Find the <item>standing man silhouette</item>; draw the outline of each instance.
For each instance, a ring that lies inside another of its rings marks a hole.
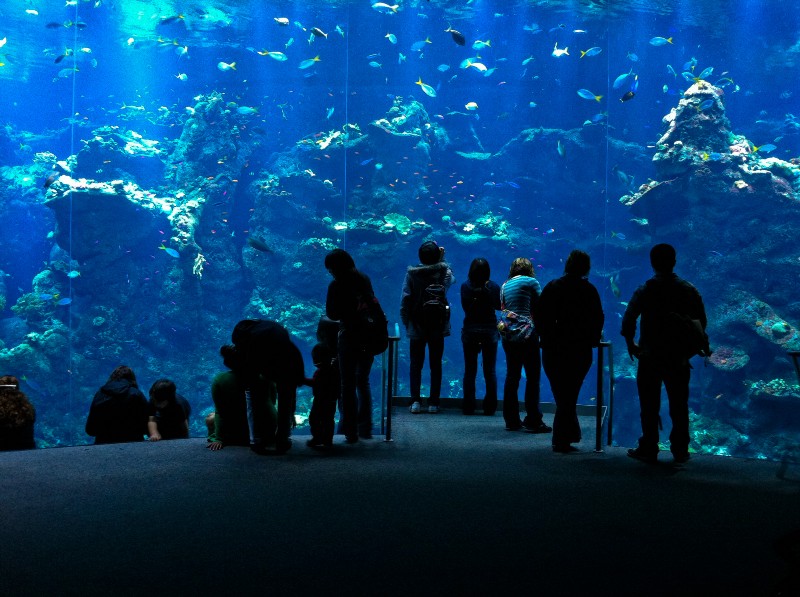
[[[639,395],[642,432],[637,448],[628,450],[629,457],[655,464],[659,448],[659,414],[662,382],[666,389],[672,426],[670,437],[670,448],[676,463],[683,463],[689,460],[689,426],[688,405],[691,351],[685,348],[688,332],[681,322],[686,321],[701,326],[704,335],[707,323],[705,310],[701,295],[694,286],[672,272],[676,263],[676,251],[670,244],[657,244],[651,249],[650,259],[655,275],[635,290],[623,316],[621,334],[625,338],[630,359],[638,358],[637,385]],[[636,323],[641,316],[639,343],[635,343]],[[710,355],[706,338],[704,347],[694,354]]]

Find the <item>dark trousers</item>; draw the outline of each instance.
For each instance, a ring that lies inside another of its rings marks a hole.
[[[542,349],[542,364],[549,381],[556,405],[556,413],[554,418],[552,442],[553,446],[564,447],[581,440],[581,431],[577,416],[576,406],[582,384],[592,364],[592,347],[562,347],[556,346]]]
[[[687,361],[671,361],[644,354],[639,360],[637,375],[637,386],[639,395],[642,436],[639,440],[639,449],[645,454],[654,454],[658,452],[659,434],[659,416],[662,382],[667,392],[672,429],[669,437],[671,453],[680,456],[688,453],[689,439],[689,423],[688,406],[690,367]]]
[[[353,438],[359,435],[370,435],[372,430],[372,402],[370,382],[369,378],[374,356],[363,348],[362,344],[353,340],[347,330],[342,330],[339,335],[338,352],[340,366],[342,401],[340,426],[339,431],[349,438]]]
[[[526,411],[525,423],[534,426],[542,422],[542,414],[539,409],[540,391],[541,361],[538,339],[535,334],[523,342],[515,342],[503,341],[502,344],[506,357],[507,372],[504,386],[503,401],[503,415],[506,425],[510,427],[517,427],[520,421],[518,393],[523,367],[527,378],[524,396],[525,407]]]
[[[410,339],[410,390],[412,402],[420,400],[422,372],[425,359],[425,348],[428,346],[430,374],[430,384],[429,405],[439,405],[442,379],[442,363],[444,348],[444,336],[420,339],[414,338]]]
[[[486,391],[483,403],[483,413],[489,415],[495,413],[498,399],[497,392],[496,361],[498,344],[495,333],[476,333],[463,331],[462,336],[462,342],[465,366],[463,382],[463,402],[462,409],[465,414],[473,414],[476,407],[476,381],[478,366],[478,355],[482,353],[483,373]]]
[[[332,443],[335,427],[335,414],[341,391],[341,387],[338,363],[337,361],[335,374],[326,376],[323,383],[318,380],[314,380],[321,385],[314,385],[312,405],[309,414],[309,425],[312,437],[315,440],[327,443]]]

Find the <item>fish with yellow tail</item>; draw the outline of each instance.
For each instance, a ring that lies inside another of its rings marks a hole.
[[[220,71],[225,72],[233,70],[236,70],[236,64],[235,62],[229,63],[225,63],[227,62],[220,61],[217,66],[217,67]]]
[[[429,85],[425,84],[420,77],[416,83],[418,85],[422,88],[423,92],[430,97],[438,97],[435,89]]]
[[[394,5],[390,5],[386,3],[380,2],[376,2],[371,5],[372,8],[378,12],[385,14],[393,14],[397,13],[397,9],[400,8],[398,4]]]

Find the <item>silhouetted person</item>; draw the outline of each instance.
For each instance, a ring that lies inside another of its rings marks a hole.
[[[13,376],[1,376],[0,381],[0,451],[32,449],[36,447],[34,437],[35,409],[23,392],[19,390],[19,380]]]
[[[312,348],[311,356],[316,368],[312,378],[306,380],[306,384],[312,388],[313,400],[309,415],[309,425],[312,436],[307,442],[308,446],[314,448],[330,448],[332,445],[335,427],[335,414],[338,401],[341,393],[340,368],[338,358],[325,343],[319,343]]]
[[[444,338],[450,335],[450,314],[446,296],[447,291],[456,280],[449,266],[444,260],[445,249],[433,241],[426,241],[420,246],[418,253],[420,264],[416,266],[409,266],[404,281],[401,298],[400,315],[410,341],[410,391],[411,395],[410,412],[416,414],[421,411],[421,388],[422,370],[425,359],[425,350],[427,345],[430,371],[430,393],[428,403],[428,412],[433,413],[439,412],[442,377],[442,362],[444,350]]]
[[[294,421],[297,387],[303,384],[305,379],[303,358],[301,352],[293,342],[289,333],[283,326],[276,322],[267,320],[243,320],[236,324],[232,333],[232,342],[237,352],[241,354],[243,367],[242,371],[248,378],[248,385],[257,382],[259,375],[266,382],[275,384],[278,396],[277,427],[275,438],[275,450],[282,455],[291,448],[290,436]],[[271,443],[270,438],[262,438],[266,444]],[[253,446],[257,451],[260,446]]]
[[[581,431],[577,416],[576,408],[581,386],[592,364],[592,348],[600,344],[604,319],[600,297],[595,287],[587,279],[590,268],[590,256],[581,250],[573,250],[567,258],[563,276],[548,283],[543,290],[534,317],[541,342],[543,368],[549,380],[556,405],[552,441],[553,451],[563,453],[578,451],[572,444],[581,441]]]
[[[506,357],[507,372],[504,386],[503,409],[504,420],[508,431],[517,431],[524,429],[534,433],[549,433],[553,429],[545,424],[539,407],[540,395],[541,360],[538,336],[533,325],[533,317],[541,291],[530,260],[522,257],[514,260],[511,265],[508,278],[501,288],[501,309],[513,312],[516,316],[516,320],[510,323],[504,322],[504,330],[501,334],[503,347]],[[524,398],[526,413],[524,420],[520,420],[518,393],[523,368],[526,375],[526,384]]]
[[[87,419],[85,430],[88,435],[95,437],[95,444],[103,444],[142,441],[147,432],[148,414],[148,401],[139,389],[133,369],[126,366],[119,366],[111,374],[107,382],[94,396]]]
[[[637,385],[639,395],[642,432],[637,448],[628,450],[628,456],[647,462],[656,462],[658,453],[660,401],[662,382],[666,389],[672,426],[670,436],[670,449],[676,462],[681,463],[689,459],[689,426],[688,405],[690,370],[689,357],[675,341],[675,331],[680,329],[675,316],[685,316],[698,322],[704,332],[707,324],[705,309],[701,296],[694,286],[672,272],[676,262],[676,250],[669,244],[658,244],[651,249],[650,259],[655,275],[635,291],[623,316],[621,334],[625,338],[630,359],[638,358]],[[637,320],[641,316],[639,343],[634,342]]]
[[[483,373],[486,393],[483,402],[483,415],[492,416],[496,412],[498,396],[497,391],[496,361],[499,337],[497,329],[496,311],[500,310],[500,288],[498,284],[490,280],[490,265],[485,258],[476,258],[471,263],[467,281],[461,285],[461,304],[465,315],[461,335],[464,358],[463,398],[462,411],[466,416],[474,414],[476,406],[476,381],[478,366],[478,355],[482,353]]]
[[[370,278],[358,270],[350,254],[341,249],[334,249],[325,257],[325,267],[334,278],[329,285],[326,298],[326,313],[328,318],[340,322],[337,342],[338,362],[341,380],[341,413],[340,430],[345,436],[347,443],[356,443],[359,437],[369,440],[372,436],[372,398],[369,378],[374,356],[367,348],[367,340],[359,325],[358,306],[375,297]]]
[[[165,378],[155,381],[149,391],[150,399],[148,405],[149,410],[148,431],[149,441],[189,438],[188,420],[191,413],[191,408],[187,400],[176,392],[176,386],[173,381]]]
[[[250,446],[258,450],[274,449],[277,421],[275,383],[268,383],[260,376],[253,378],[243,372],[243,365],[241,356],[232,345],[223,345],[220,350],[224,365],[230,370],[217,374],[211,384],[211,392],[216,411],[205,417],[208,430],[208,448],[213,451],[219,450],[228,445],[243,446]]]

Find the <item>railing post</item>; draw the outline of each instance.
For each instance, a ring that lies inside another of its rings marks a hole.
[[[596,438],[595,453],[603,452],[601,436],[602,436],[603,385],[603,368],[604,354],[603,350],[609,343],[601,341],[597,348],[597,375],[596,398]]]
[[[384,383],[383,392],[386,399],[385,424],[385,442],[392,442],[392,405],[396,383],[397,371],[397,363],[396,348],[400,338],[396,336],[390,336],[387,352],[384,353],[384,362],[388,361],[387,374]]]
[[[614,392],[615,386],[614,364],[613,351],[613,346],[609,341],[608,347],[609,387],[608,413],[607,424],[607,445],[612,446],[613,424]]]

